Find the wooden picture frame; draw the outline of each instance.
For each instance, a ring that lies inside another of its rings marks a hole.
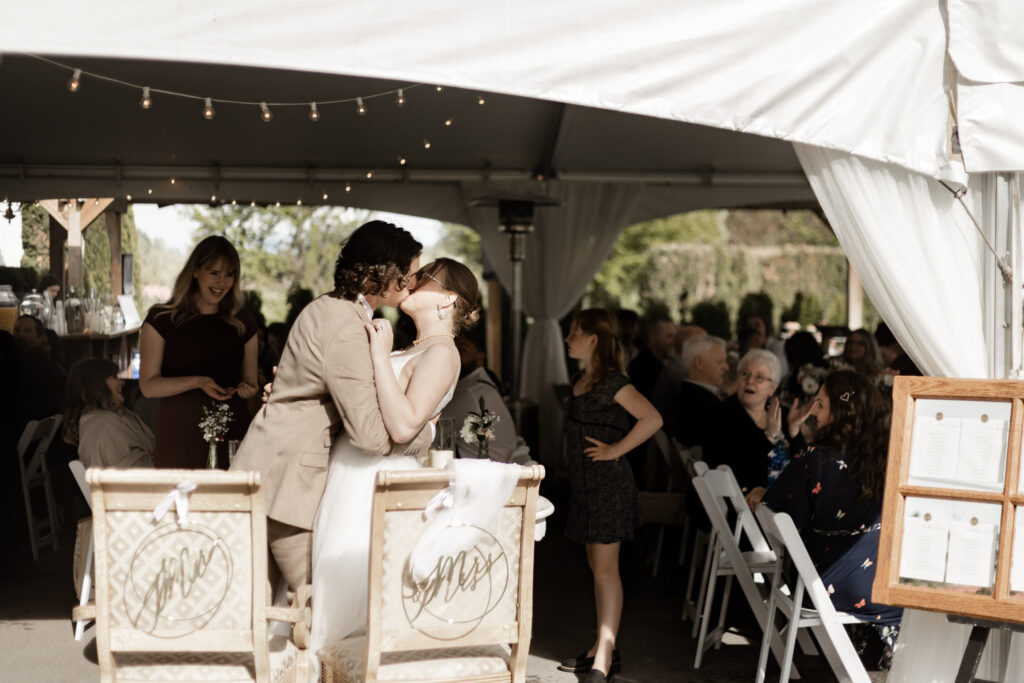
[[[1024,488],[1021,481],[1021,451],[1024,420],[1024,381],[909,377],[895,377],[893,392],[893,411],[877,568],[872,595],[874,602],[1006,623],[1024,624],[1024,532],[1024,500]],[[1013,566],[1014,549],[1021,553],[1018,566]],[[930,510],[938,511],[933,519]]]

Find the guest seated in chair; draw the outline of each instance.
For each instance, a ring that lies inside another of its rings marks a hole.
[[[684,445],[706,448],[711,436],[711,428],[723,398],[722,389],[728,370],[726,342],[718,337],[704,335],[692,338],[684,344],[681,357],[687,371],[687,377],[680,385],[677,398],[678,412],[668,417],[666,422],[675,437]]]
[[[886,403],[875,386],[861,374],[851,371],[836,371],[829,375],[814,400],[810,411],[818,421],[810,447],[791,462],[765,494],[763,503],[776,512],[787,512],[801,532],[805,545],[837,610],[853,614],[876,629],[883,645],[882,667],[886,669],[897,636],[902,615],[902,609],[872,602],[871,593],[877,559],[889,432],[889,416]]]
[[[460,429],[469,413],[478,411],[482,398],[487,409],[497,414],[499,419],[494,426],[496,438],[488,443],[488,458],[500,462],[513,462],[512,456],[517,448],[515,424],[509,411],[501,396],[498,386],[487,370],[485,363],[486,358],[480,342],[472,333],[466,332],[456,337],[455,344],[460,356],[461,364],[460,376],[451,400],[442,413],[442,417],[454,419],[456,431]],[[459,458],[479,458],[479,446],[475,443],[469,443],[461,438],[456,438],[456,447]],[[523,462],[515,461],[523,465],[528,456]]]
[[[752,349],[739,361],[737,393],[723,401],[714,420],[705,450],[705,460],[712,469],[724,463],[731,468],[743,492],[747,493],[759,487],[767,487],[789,461],[789,446],[782,428],[783,416],[779,400],[774,396],[781,377],[781,367],[777,357],[771,352],[764,349]]]
[[[78,456],[86,467],[153,467],[154,434],[136,414],[124,407],[122,392],[124,382],[117,377],[117,367],[113,362],[98,358],[80,360],[73,365],[68,377],[63,424],[63,435],[65,442],[78,444]]]

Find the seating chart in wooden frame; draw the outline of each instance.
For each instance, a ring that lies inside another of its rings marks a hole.
[[[1024,623],[1024,473],[1021,469],[1022,428],[1024,424],[1024,381],[907,377],[894,378],[893,411],[876,578],[873,587],[873,599],[877,602],[1003,622]]]

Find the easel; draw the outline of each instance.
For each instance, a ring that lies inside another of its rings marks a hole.
[[[947,619],[950,623],[972,625],[971,631],[957,675],[954,683],[996,683],[996,682],[976,678],[976,673],[991,631],[995,629],[1008,629],[1015,632],[1024,633],[1024,625],[977,619],[976,618],[947,615]]]

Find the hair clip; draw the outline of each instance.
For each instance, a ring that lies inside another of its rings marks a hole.
[[[852,391],[848,391],[850,392],[844,392],[844,393],[840,395],[839,399],[844,402],[849,402],[851,397],[856,392]]]

